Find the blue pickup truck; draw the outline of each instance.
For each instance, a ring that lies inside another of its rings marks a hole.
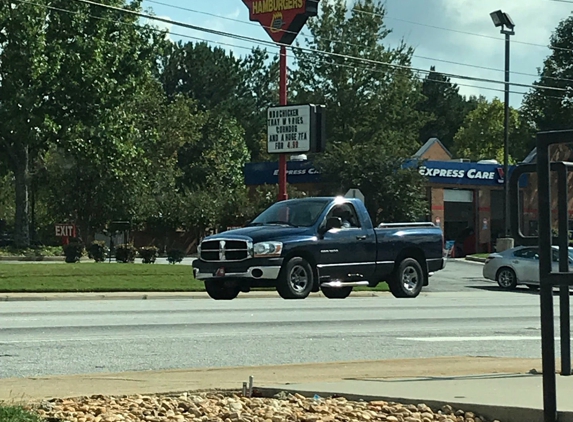
[[[328,299],[343,299],[349,296],[355,286],[375,287],[382,282],[387,282],[392,294],[399,298],[413,298],[418,296],[424,286],[428,286],[430,274],[445,268],[444,240],[442,230],[432,223],[404,223],[384,224],[374,227],[366,208],[359,199],[337,197],[311,197],[277,202],[264,211],[245,227],[224,232],[204,238],[198,248],[198,258],[193,263],[195,277],[203,281],[210,297],[217,300],[232,300],[241,292],[249,292],[251,288],[274,287],[283,299],[304,299],[312,292],[321,291]]]

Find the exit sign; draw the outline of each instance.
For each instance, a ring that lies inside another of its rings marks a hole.
[[[55,232],[57,237],[75,237],[75,234],[76,230],[75,225],[71,224],[56,224],[55,227]]]

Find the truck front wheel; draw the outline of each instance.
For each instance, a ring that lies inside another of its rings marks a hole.
[[[424,275],[421,267],[418,261],[412,258],[406,258],[400,262],[388,283],[391,293],[398,298],[414,298],[418,296],[422,289],[424,281]]]
[[[205,280],[204,284],[206,290],[208,294],[212,299],[219,300],[231,300],[236,298],[240,292],[240,287],[238,283],[230,280]]]
[[[277,283],[277,291],[283,299],[305,299],[312,292],[314,281],[313,271],[311,266],[303,257],[293,257],[283,267]]]

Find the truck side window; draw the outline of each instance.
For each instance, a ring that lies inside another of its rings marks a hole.
[[[342,221],[342,228],[360,228],[360,224],[356,212],[354,208],[351,204],[343,204],[334,206],[327,217],[339,217]]]

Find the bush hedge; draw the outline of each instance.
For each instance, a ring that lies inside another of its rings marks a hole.
[[[88,249],[88,254],[89,258],[94,260],[96,262],[103,262],[105,259],[109,251],[109,249],[106,245],[105,241],[93,241],[90,245]]]
[[[85,247],[81,239],[75,238],[71,238],[68,244],[64,246],[64,250],[65,260],[66,263],[78,263],[85,252]]]
[[[159,249],[157,247],[153,246],[148,246],[146,247],[141,247],[139,250],[139,256],[141,257],[144,264],[153,263],[155,262],[158,255],[158,253]]]
[[[121,244],[116,247],[115,252],[115,257],[117,262],[126,263],[134,263],[137,252],[136,248],[131,244]]]
[[[170,264],[180,263],[186,255],[186,252],[180,249],[171,249],[167,251],[167,259]]]

